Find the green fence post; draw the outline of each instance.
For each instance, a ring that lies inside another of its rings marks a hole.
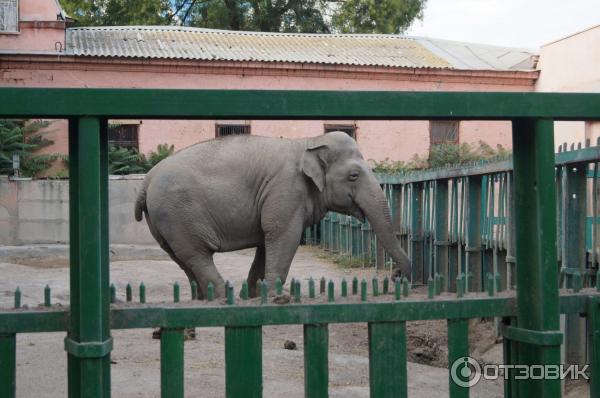
[[[12,333],[7,334],[0,334],[0,397],[14,398],[16,393],[16,334]]]
[[[407,384],[407,366],[406,327],[405,322],[374,322],[368,324],[369,352],[369,372],[370,396],[375,398],[400,397],[407,397],[408,393]]]
[[[225,363],[226,385],[226,398],[262,398],[262,327],[225,327]]]
[[[466,213],[466,222],[467,227],[466,232],[465,251],[467,258],[467,269],[465,273],[465,290],[471,292],[478,292],[482,290],[481,249],[481,219],[482,205],[481,201],[482,187],[482,175],[476,175],[467,177],[467,191],[465,196],[467,200]]]
[[[587,324],[588,340],[589,344],[588,349],[589,360],[591,381],[590,386],[590,398],[599,397],[600,395],[600,296],[591,296],[588,298],[587,319]]]
[[[461,386],[454,381],[452,376],[455,375],[455,377],[463,375],[460,371],[466,364],[463,359],[469,356],[468,325],[468,319],[448,319],[447,323],[448,327],[448,358],[449,380],[449,387],[450,397],[455,398],[469,398],[469,388]],[[466,381],[461,378],[460,381]]]
[[[410,236],[411,248],[410,255],[412,270],[412,280],[413,284],[421,284],[425,283],[424,276],[423,245],[422,219],[423,217],[423,182],[415,182],[411,184],[411,215]]]
[[[70,321],[68,333],[65,339],[65,348],[68,353],[68,385],[69,397],[101,397],[108,398],[110,394],[110,352],[112,348],[109,325],[109,298],[108,239],[108,152],[106,120],[84,117],[69,120],[70,215]]]
[[[328,324],[305,324],[303,328],[304,334],[304,389],[306,398],[324,398],[328,397]]]
[[[434,255],[434,273],[438,273],[442,275],[445,281],[449,281],[448,262],[448,247],[449,243],[448,228],[448,180],[436,180],[434,187],[435,192],[434,199],[435,212],[434,243],[435,248]],[[442,286],[442,290],[446,290],[448,286]]]
[[[161,342],[160,346],[161,382],[161,398],[184,398],[184,329],[176,329],[162,328],[160,340]]]
[[[564,207],[564,229],[562,247],[564,251],[563,256],[565,263],[561,265],[566,271],[566,288],[577,288],[574,278],[575,272],[584,275],[586,266],[586,256],[585,237],[587,206],[587,163],[579,163],[574,165],[568,165],[565,170],[566,186],[561,199]],[[585,364],[586,358],[585,319],[576,314],[566,314],[565,325],[565,362],[571,364]]]
[[[555,335],[557,341],[561,336],[559,330],[558,274],[556,254],[556,213],[554,171],[553,120],[517,119],[513,121],[513,132],[515,207],[516,222],[517,326],[522,333],[536,340],[542,333]],[[517,363],[524,365],[560,365],[560,345],[543,345],[517,341]],[[536,396],[552,398],[561,396],[561,380],[545,380],[515,380],[519,396],[528,397]]]

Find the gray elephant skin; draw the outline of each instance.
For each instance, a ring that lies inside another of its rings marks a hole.
[[[278,277],[284,284],[292,261],[299,245],[304,229],[320,221],[329,210],[353,216],[362,221],[368,219],[379,240],[394,261],[393,276],[410,276],[410,261],[396,239],[387,202],[379,183],[360,153],[354,139],[342,132],[332,132],[321,136],[302,139],[290,139],[253,136],[230,136],[199,143],[180,151],[156,165],[146,177],[135,204],[135,219],[140,222],[144,213],[151,233],[160,245],[183,270],[191,281],[197,281],[200,299],[205,296],[208,283],[213,282],[216,296],[225,296],[225,284],[213,261],[213,254],[255,247],[256,252],[248,277],[250,295],[255,297],[257,279],[265,280],[271,292]]]

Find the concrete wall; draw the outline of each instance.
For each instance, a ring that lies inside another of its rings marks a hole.
[[[5,177],[0,177],[0,245],[18,245],[40,243],[65,243],[69,241],[69,182],[65,180],[54,180],[10,181]],[[133,213],[133,205],[144,176],[128,176],[124,178],[117,177],[109,180],[109,188],[110,242],[118,244],[156,244],[147,227],[145,221],[136,222]]]

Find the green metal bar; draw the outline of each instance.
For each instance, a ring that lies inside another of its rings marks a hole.
[[[434,202],[435,209],[434,246],[435,244],[434,265],[434,272],[442,275],[445,281],[448,281],[449,274],[448,269],[448,247],[449,243],[448,228],[448,180],[435,180],[435,204]],[[447,290],[447,286],[443,286],[443,290]]]
[[[447,323],[448,327],[448,354],[449,380],[449,390],[451,398],[469,398],[469,388],[461,386],[453,381],[452,374],[457,375],[454,377],[460,377],[460,381],[465,381],[460,371],[466,364],[463,358],[468,357],[469,353],[468,328],[468,319],[449,319]]]
[[[589,354],[588,362],[591,368],[590,373],[591,377],[590,388],[590,398],[599,397],[600,395],[600,296],[595,296],[588,299],[588,305],[587,328],[589,347],[588,356]]]
[[[160,359],[161,369],[161,398],[184,398],[184,329],[178,329],[161,329]]]
[[[239,119],[418,119],[426,120],[439,118],[459,120],[474,119],[479,120],[496,119],[503,120],[523,117],[552,118],[566,120],[599,120],[600,96],[590,93],[492,93],[470,92],[348,91],[222,90],[125,89],[4,88],[0,88],[0,97],[11,99],[3,104],[0,114],[3,118],[38,117],[56,118],[75,117],[98,117],[160,119],[176,118]]]
[[[262,327],[225,327],[225,363],[226,385],[226,398],[262,398]]]
[[[0,397],[14,398],[16,394],[16,333],[10,333],[8,334],[0,334]]]
[[[465,249],[467,257],[467,263],[468,269],[466,275],[466,291],[474,291],[478,292],[482,290],[481,249],[482,249],[481,240],[481,217],[482,207],[481,203],[482,181],[481,176],[471,176],[467,178],[467,190],[466,194],[467,202],[467,216],[467,229],[466,234]]]
[[[106,140],[101,132],[101,120],[93,118],[82,118],[77,121],[70,121],[69,136],[70,171],[71,181],[70,191],[71,271],[71,321],[68,335],[65,341],[65,347],[68,351],[69,397],[110,397],[110,358],[108,352],[101,351],[97,356],[84,356],[76,349],[70,349],[81,345],[90,346],[94,345],[110,347],[108,308],[109,304],[108,254],[107,225],[107,193],[107,171],[102,170],[107,164]]]
[[[413,183],[411,186],[411,217],[410,234],[411,248],[410,255],[412,270],[412,279],[413,283],[421,284],[425,283],[423,266],[423,233],[422,229],[423,209],[423,183]]]
[[[369,323],[368,329],[369,345],[369,372],[370,396],[375,398],[379,397],[383,398],[390,397],[408,397],[408,391],[407,385],[406,328],[405,322],[382,322],[380,323]]]
[[[566,222],[564,226],[564,243],[563,247],[565,263],[561,266],[573,269],[579,269],[584,273],[586,266],[586,251],[585,244],[587,204],[587,163],[582,163],[567,167],[566,172],[565,212]],[[565,326],[565,362],[571,364],[582,364],[586,362],[585,320],[577,315],[567,315]],[[576,286],[571,275],[566,274],[566,288],[572,288]]]
[[[329,378],[328,365],[328,324],[307,324],[303,326],[304,336],[304,389],[306,398],[324,398],[328,397],[328,382]]]
[[[519,328],[541,331],[557,331],[559,326],[558,277],[556,255],[556,218],[554,168],[553,120],[518,119],[513,121],[514,178],[515,190],[517,281],[517,324]],[[541,346],[522,343],[517,344],[517,360],[519,364],[529,365],[560,364],[560,346]],[[520,395],[525,396],[561,397],[560,380],[515,380]]]

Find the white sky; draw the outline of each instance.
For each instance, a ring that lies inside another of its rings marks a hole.
[[[514,47],[536,50],[542,45],[600,23],[600,0],[428,0],[422,21],[415,21],[405,34],[412,36],[421,36],[444,39]]]

